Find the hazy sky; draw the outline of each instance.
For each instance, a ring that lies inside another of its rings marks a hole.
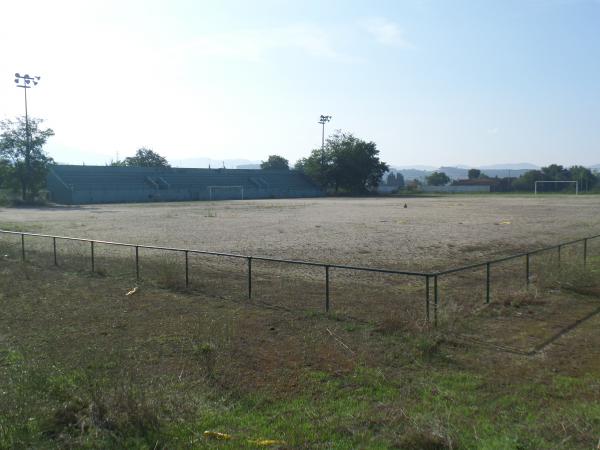
[[[600,164],[600,0],[507,0],[285,1],[281,0],[147,1],[15,1],[0,2],[0,119],[23,115],[23,91],[14,87],[14,72],[42,76],[39,86],[29,91],[31,115],[42,118],[57,132],[46,148],[57,161],[92,164],[130,155],[140,146],[148,146],[174,161],[192,157],[264,159],[270,154],[279,154],[294,162],[320,144],[321,129],[317,122],[320,113],[334,116],[326,131],[341,129],[377,143],[383,160],[394,165],[479,165],[510,162]]]

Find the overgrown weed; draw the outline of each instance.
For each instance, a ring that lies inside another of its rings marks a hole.
[[[541,270],[538,279],[538,283],[541,289],[548,290],[561,290],[573,292],[578,294],[600,296],[600,281],[596,272],[598,264],[593,261],[586,266],[573,264],[563,264],[559,266],[558,264],[547,265],[544,270]]]
[[[167,257],[153,261],[150,273],[150,277],[144,277],[149,281],[163,288],[178,291],[185,289],[185,275],[184,270],[181,266],[181,262],[172,257]]]

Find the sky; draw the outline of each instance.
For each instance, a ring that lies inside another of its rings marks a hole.
[[[175,163],[191,158],[264,160],[273,153],[294,162],[321,144],[320,114],[332,115],[326,134],[338,129],[376,143],[382,160],[394,166],[429,165],[437,167],[461,164],[471,166],[527,162],[543,166],[550,163],[591,165],[600,163],[600,0],[397,0],[387,1],[237,0],[93,1],[31,0],[27,2],[0,2],[0,120],[24,114],[23,90],[14,87],[14,72],[41,76],[39,85],[28,91],[30,116],[41,118],[56,132],[45,148],[57,162],[99,164],[133,155],[140,146],[150,147]]]

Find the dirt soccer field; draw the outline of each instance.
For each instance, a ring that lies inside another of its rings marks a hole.
[[[479,261],[492,256],[500,256],[600,233],[600,196],[551,195],[541,196],[490,195],[486,196],[455,196],[420,198],[310,199],[176,203],[91,205],[78,207],[58,207],[27,209],[0,209],[0,228],[113,241],[167,246],[334,263],[411,270],[443,268]]]

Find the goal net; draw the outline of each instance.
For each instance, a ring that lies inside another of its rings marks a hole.
[[[244,199],[244,186],[208,186],[209,195],[209,199],[212,200],[242,199]]]
[[[534,192],[537,196],[537,194],[543,192],[553,192],[562,191],[565,184],[574,184],[575,191],[575,195],[578,195],[579,185],[577,181],[535,181],[534,186]],[[548,185],[552,186],[551,189],[547,189]]]

